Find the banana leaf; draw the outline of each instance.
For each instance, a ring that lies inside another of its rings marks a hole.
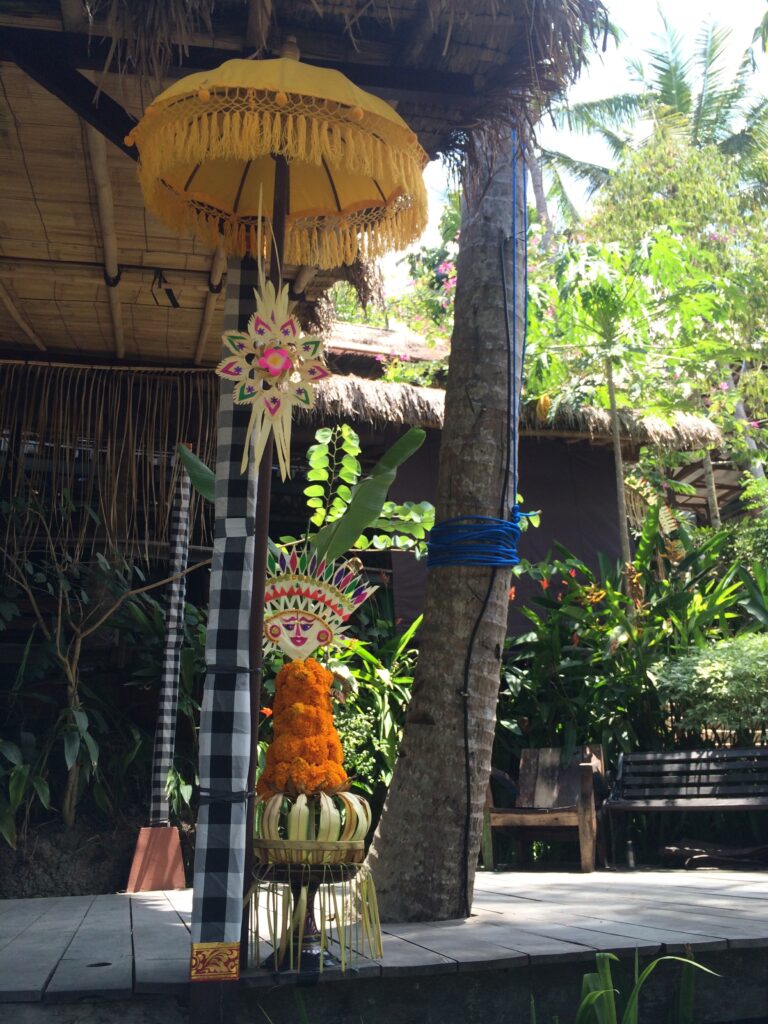
[[[177,455],[184,466],[189,476],[193,487],[207,500],[213,502],[215,497],[215,473],[187,447],[180,444],[176,448]]]
[[[192,485],[204,499],[214,503],[215,497],[215,473],[210,468],[184,445],[177,445],[176,452],[190,477]],[[269,550],[277,556],[279,550],[276,544],[268,537],[267,543]]]
[[[310,540],[311,545],[319,557],[330,563],[351,548],[362,532],[379,518],[390,487],[395,478],[398,467],[419,449],[423,443],[426,435],[423,429],[412,428],[390,448],[367,476],[354,487],[347,510],[339,519],[323,527]]]

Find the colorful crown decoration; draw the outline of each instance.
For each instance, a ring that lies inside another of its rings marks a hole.
[[[233,402],[242,405],[251,405],[252,411],[241,463],[241,472],[245,472],[252,447],[254,463],[259,462],[269,434],[273,430],[281,475],[284,480],[290,473],[290,449],[291,419],[294,406],[312,408],[314,404],[314,384],[331,375],[323,363],[323,341],[319,338],[302,338],[298,321],[289,314],[289,285],[276,290],[272,282],[265,282],[260,289],[255,289],[256,311],[249,319],[246,331],[226,331],[221,338],[230,354],[217,365],[216,374],[234,383]]]
[[[292,658],[307,659],[318,647],[327,646],[337,640],[344,630],[344,624],[354,612],[378,588],[364,582],[358,570],[345,561],[327,563],[305,546],[301,550],[269,552],[267,562],[267,576],[265,592],[264,635],[268,649],[279,649]]]

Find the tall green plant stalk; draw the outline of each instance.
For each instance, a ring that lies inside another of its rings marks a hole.
[[[666,961],[675,961],[683,964],[677,998],[667,1024],[694,1024],[694,1009],[693,1005],[695,970],[699,970],[716,977],[720,976],[694,960],[675,956],[663,956],[656,959],[640,971],[638,954],[635,955],[634,972],[634,986],[624,1001],[614,982],[611,965],[612,961],[618,962],[618,957],[610,953],[596,953],[596,971],[585,974],[582,981],[581,999],[574,1020],[574,1024],[638,1024],[640,995],[647,980],[660,964]],[[530,1016],[530,1024],[536,1024],[535,1002],[532,997]]]

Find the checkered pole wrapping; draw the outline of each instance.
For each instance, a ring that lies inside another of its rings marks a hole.
[[[169,583],[167,592],[166,633],[157,722],[155,735],[152,768],[152,785],[150,809],[150,825],[156,826],[169,824],[169,810],[166,783],[174,755],[186,589],[186,578],[182,577]],[[191,491],[190,478],[179,463],[170,520],[170,575],[180,574],[187,567],[189,544],[189,511]]]
[[[254,553],[255,473],[241,474],[240,465],[251,408],[233,405],[231,383],[220,382],[216,471],[214,547],[210,586],[209,619],[206,651],[207,673],[200,720],[200,777],[201,799],[197,825],[192,922],[193,979],[203,974],[195,965],[204,957],[193,944],[226,943],[239,947],[243,909],[246,797],[251,742],[249,628]],[[224,330],[244,329],[255,305],[253,291],[257,283],[255,267],[232,262],[228,270]]]

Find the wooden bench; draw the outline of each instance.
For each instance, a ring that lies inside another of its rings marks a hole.
[[[611,817],[615,814],[655,812],[718,812],[768,809],[768,748],[721,748],[723,749],[622,754],[619,758],[613,789],[603,806],[603,812]]]
[[[597,830],[594,776],[603,770],[602,749],[598,746],[584,746],[566,765],[562,764],[563,751],[558,748],[525,749],[521,755],[516,806],[511,808],[486,806],[486,819],[492,839],[495,830],[509,831],[522,842],[538,839],[578,839],[582,872],[594,871],[595,863]],[[491,850],[485,867],[494,866]]]

